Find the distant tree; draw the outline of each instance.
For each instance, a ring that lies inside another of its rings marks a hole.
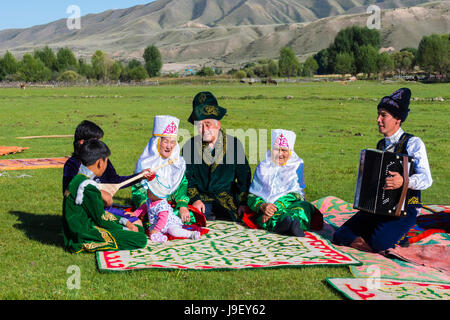
[[[335,38],[334,42],[331,48],[337,52],[356,52],[356,49],[362,46],[370,45],[376,49],[380,49],[381,39],[380,32],[375,29],[370,29],[366,27],[352,26],[339,31]]]
[[[414,59],[413,57],[411,68],[414,68],[417,64],[416,58],[417,56],[418,49],[416,48],[407,47],[400,50],[400,52],[409,52],[413,55]]]
[[[5,54],[2,59],[1,57],[0,60],[0,81],[2,81],[6,79],[8,75],[16,74],[18,66],[18,63],[15,57],[8,51],[7,50]]]
[[[263,64],[257,64],[257,65],[253,67],[253,71],[256,76],[260,78],[265,78],[269,76],[268,73],[268,67],[264,68],[265,65]]]
[[[128,67],[131,69],[137,67],[142,66],[142,64],[139,60],[135,59],[133,59],[128,62]]]
[[[142,81],[146,79],[149,75],[145,67],[143,66],[141,62],[136,59],[132,59],[134,60],[129,61],[126,67],[123,68],[120,75],[119,79],[122,81],[126,82],[133,81]]]
[[[67,48],[60,48],[57,53],[56,57],[57,61],[57,69],[59,72],[67,70],[76,70],[77,68],[77,60],[74,54],[70,49],[66,47]]]
[[[365,68],[360,59],[358,61],[358,50],[361,52],[361,47],[370,46],[379,51],[381,40],[380,32],[375,29],[370,29],[366,27],[353,26],[340,30],[335,38],[333,43],[326,49],[319,51],[314,57],[318,64],[318,74],[331,73],[339,73],[335,68],[337,61],[337,55],[341,53],[349,53],[353,55],[355,60],[355,66],[356,68],[355,73],[363,72],[362,69]],[[365,53],[370,54],[368,50],[373,51],[366,48],[367,49],[362,49]]]
[[[145,49],[143,57],[145,61],[145,67],[149,76],[152,77],[159,76],[163,65],[162,58],[160,52],[156,46],[152,45],[150,46],[149,46]]]
[[[338,53],[336,57],[336,62],[334,68],[334,72],[335,72],[344,76],[346,74],[351,73],[349,74],[354,74],[356,70],[354,59],[352,54],[347,52],[342,52],[344,53]]]
[[[378,50],[371,45],[363,45],[355,49],[355,60],[356,74],[361,72],[367,74],[367,77],[370,78],[372,74],[377,73]]]
[[[203,66],[198,72],[197,75],[202,76],[214,76],[215,74],[214,70],[210,67]]]
[[[302,76],[306,76],[310,77],[317,71],[319,67],[317,62],[312,56],[307,58],[302,67]]]
[[[58,67],[57,58],[55,54],[52,49],[47,46],[40,50],[35,48],[34,53],[34,57],[39,59],[43,62],[46,67],[53,71],[58,71]]]
[[[323,49],[318,52],[318,53],[314,55],[314,59],[315,59],[318,65],[318,68],[317,73],[320,74],[326,74],[330,73],[329,68],[329,53],[328,49]]]
[[[268,63],[268,71],[271,77],[272,76],[278,76],[279,72],[279,67],[277,63],[274,60],[270,59]]]
[[[243,70],[246,72],[246,77],[251,78],[257,77],[256,76],[253,69],[255,68],[253,67],[249,68]]]
[[[110,80],[116,81],[119,80],[121,74],[123,70],[123,66],[121,62],[116,61],[109,65],[108,72]]]
[[[450,73],[450,35],[448,34],[439,35],[435,34],[430,35],[432,36],[424,36],[419,44],[417,55],[417,63],[425,72],[432,73],[436,72],[442,75]]]
[[[24,54],[22,61],[19,62],[17,74],[19,79],[29,82],[48,81],[51,79],[52,73],[50,69],[45,66],[43,62],[39,59],[34,58],[31,54]]]
[[[300,67],[300,64],[294,52],[291,48],[287,47],[280,49],[279,68],[279,72],[280,76],[285,76],[289,77],[297,75]]]
[[[234,75],[234,77],[240,80],[246,77],[247,75],[247,74],[244,70],[241,70],[237,71]]]
[[[405,73],[403,72],[408,72],[412,70],[414,61],[414,56],[411,52],[407,51],[397,51],[392,54],[392,55],[394,62],[394,68],[401,74]]]
[[[81,76],[76,72],[72,70],[69,70],[62,72],[60,76],[57,79],[57,81],[69,82],[72,83],[77,81],[81,79]]]
[[[8,75],[12,75],[16,73],[18,69],[19,64],[15,57],[14,57],[8,50],[0,61],[0,80],[4,80]]]
[[[93,79],[95,78],[95,74],[92,65],[88,63],[82,58],[81,57],[78,61],[78,73],[83,76],[84,76],[88,79]]]
[[[129,70],[128,74],[131,80],[139,81],[143,81],[144,80],[149,76],[146,70],[143,66],[137,66],[139,67],[135,67]]]
[[[101,80],[105,81],[107,78],[107,73],[108,71],[106,61],[106,54],[100,50],[97,50],[92,57],[91,60],[92,67],[94,76],[97,80]]]
[[[378,55],[377,64],[377,68],[378,72],[382,74],[383,78],[386,78],[387,73],[388,73],[394,70],[394,60],[391,54],[387,53],[388,52],[384,52]]]

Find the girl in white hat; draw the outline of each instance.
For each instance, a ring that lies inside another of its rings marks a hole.
[[[304,200],[305,191],[304,172],[304,162],[294,151],[296,136],[294,132],[280,129],[272,130],[271,149],[267,151],[265,159],[258,164],[253,179],[249,192],[248,204],[251,210],[256,213],[256,222],[261,228],[278,233],[297,236],[304,236],[304,230],[309,230],[311,226],[311,219],[313,215],[320,215],[320,212],[310,203]]]

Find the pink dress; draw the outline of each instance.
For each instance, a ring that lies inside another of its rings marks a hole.
[[[197,231],[191,231],[183,229],[183,224],[180,218],[173,213],[173,209],[166,200],[162,200],[152,201],[148,199],[147,202],[135,211],[134,210],[134,215],[139,217],[144,214],[148,214],[148,217],[150,225],[149,229],[157,231],[164,234],[169,234],[175,237],[190,238],[196,239],[196,240],[200,237],[200,233]]]

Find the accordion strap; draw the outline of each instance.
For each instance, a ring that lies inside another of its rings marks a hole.
[[[402,205],[404,202],[407,194],[409,182],[409,177],[408,162],[408,158],[407,156],[403,156],[403,179],[404,179],[402,192],[400,198],[395,214],[395,216],[400,216],[402,207]]]

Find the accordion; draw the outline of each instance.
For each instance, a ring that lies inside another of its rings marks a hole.
[[[408,194],[408,190],[409,176],[414,173],[413,158],[408,155],[372,149],[365,149],[361,151],[356,189],[355,193],[354,208],[371,213],[398,217],[406,215],[406,209]],[[402,175],[404,180],[403,187],[393,190],[384,190],[386,178],[390,176],[388,171],[398,172]]]

